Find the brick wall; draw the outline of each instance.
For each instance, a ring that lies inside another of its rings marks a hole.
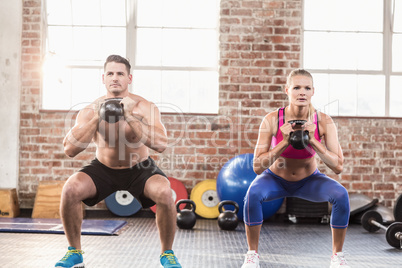
[[[183,181],[189,192],[196,183],[205,179],[215,179],[227,160],[240,153],[252,153],[257,137],[258,128],[261,120],[266,113],[286,103],[283,87],[286,75],[293,68],[300,67],[301,49],[301,1],[235,1],[221,0],[220,53],[220,109],[218,115],[181,115],[165,114],[161,117],[168,131],[169,147],[163,154],[153,155],[166,174]],[[41,39],[41,0],[23,1],[22,68],[20,154],[19,197],[21,201],[21,207],[32,207],[38,183],[42,180],[65,180],[75,171],[93,158],[95,149],[93,145],[72,160],[63,154],[62,141],[66,132],[65,125],[66,112],[57,112],[41,111]],[[345,171],[337,177],[320,162],[320,169],[332,177],[340,180],[350,192],[360,192],[380,199],[383,204],[390,207],[398,194],[402,192],[401,176],[402,158],[402,119],[334,118],[338,126],[340,141],[345,153]]]

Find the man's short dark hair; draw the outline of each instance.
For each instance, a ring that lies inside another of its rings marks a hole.
[[[106,65],[111,62],[121,63],[125,65],[127,70],[128,74],[130,74],[131,66],[128,60],[125,58],[121,56],[117,55],[111,55],[109,56],[108,56],[104,65],[104,70],[106,69]]]

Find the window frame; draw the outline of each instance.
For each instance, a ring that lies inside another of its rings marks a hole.
[[[394,0],[383,0],[383,28],[382,32],[383,36],[383,63],[382,70],[377,71],[375,70],[360,70],[330,69],[315,69],[307,68],[314,76],[314,73],[329,74],[340,74],[363,75],[383,75],[385,78],[385,108],[384,115],[373,115],[368,118],[402,118],[398,116],[390,116],[390,90],[391,92],[390,84],[391,76],[402,76],[402,72],[398,72],[392,71],[392,38],[394,33],[393,30],[393,15],[396,13],[391,11],[395,8],[391,6],[395,4]],[[301,47],[302,55],[304,54],[304,32],[325,32],[321,30],[306,30],[304,25],[305,1],[303,1],[302,10],[302,26]],[[349,115],[343,115],[335,117],[345,117],[366,118],[369,116]],[[329,32],[355,33],[359,33],[362,31],[326,31]],[[302,56],[301,59],[301,66],[304,66],[304,57]]]
[[[137,45],[137,28],[151,28],[160,29],[160,27],[139,27],[137,21],[138,7],[137,9],[138,0],[125,0],[126,10],[125,9],[126,21],[126,26],[113,26],[116,27],[125,27],[126,37],[126,55],[121,55],[126,57],[130,61],[131,67],[131,75],[137,70],[170,71],[209,71],[216,72],[219,78],[219,22],[219,1],[217,1],[217,20],[215,29],[217,42],[215,45],[217,58],[215,67],[196,67],[188,66],[184,67],[178,66],[144,66],[136,64]],[[79,61],[67,62],[64,67],[71,70],[76,69],[91,69],[96,70],[101,69],[101,73],[103,69],[104,60],[95,60],[87,61]],[[42,11],[43,15],[43,35],[45,40],[42,44],[43,52],[43,59],[48,54],[52,52],[48,50],[47,42],[48,34],[48,26],[64,26],[62,25],[58,25],[48,24],[47,19],[47,0],[45,0]],[[204,112],[163,112],[161,113],[174,114],[180,113],[189,114],[199,114],[216,115],[219,111],[219,102],[215,112],[206,111]],[[213,29],[211,28],[176,27],[174,27],[161,27],[166,29]],[[52,108],[43,108],[43,99],[41,102],[41,110],[48,111],[54,111]],[[129,92],[133,92],[133,84],[129,84]],[[105,27],[101,25],[87,25],[89,27]],[[219,79],[216,90],[217,95],[219,95]],[[72,25],[71,27],[81,27],[86,25]],[[70,87],[70,95],[73,93]],[[43,94],[43,83],[41,84]]]

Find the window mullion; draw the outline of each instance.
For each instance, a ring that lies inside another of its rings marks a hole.
[[[383,53],[383,64],[385,79],[385,115],[387,118],[390,114],[390,80],[392,61],[392,37],[391,26],[392,12],[391,8],[392,0],[384,0],[384,21],[383,28],[384,26],[383,48],[384,46]]]
[[[137,18],[137,0],[126,0],[126,14],[127,18],[126,37],[126,42],[127,46],[126,49],[127,57],[130,61],[131,65],[134,66],[135,64],[136,48],[137,30],[136,32]]]

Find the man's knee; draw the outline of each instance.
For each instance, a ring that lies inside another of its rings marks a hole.
[[[81,201],[87,199],[91,194],[93,190],[94,189],[88,189],[91,188],[85,180],[86,179],[81,177],[77,174],[74,174],[67,180],[63,187],[61,198],[65,201],[73,201],[71,202]]]
[[[162,182],[158,183],[157,191],[154,192],[153,201],[159,206],[170,206],[174,205],[174,200],[172,190],[170,186],[170,184],[167,180],[167,182]]]
[[[164,185],[166,186],[161,187],[158,192],[154,202],[158,205],[161,206],[170,206],[174,205],[174,200],[173,196],[172,191],[169,185]]]
[[[163,205],[169,206],[173,205],[174,207],[174,200],[172,191],[169,180],[165,177],[160,175],[153,175],[147,182],[145,186],[144,192],[145,196],[152,200],[159,206],[165,206]]]

